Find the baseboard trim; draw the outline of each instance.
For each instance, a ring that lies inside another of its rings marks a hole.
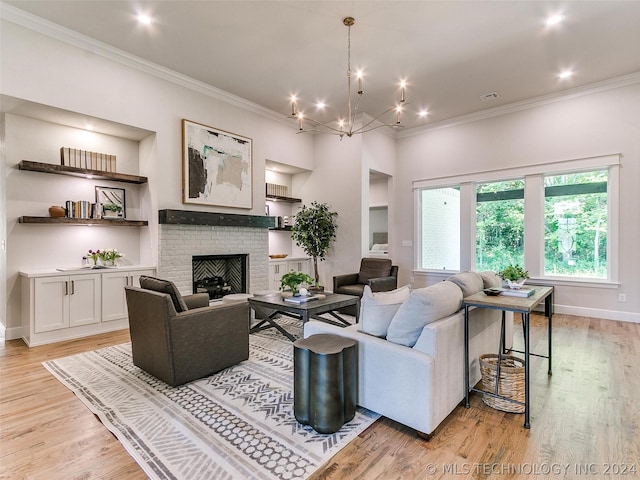
[[[22,337],[22,326],[18,327],[4,328],[4,337],[6,341],[10,340],[21,339]]]
[[[601,309],[597,309],[554,304],[554,313],[559,314],[573,315],[611,320],[621,321],[635,323],[640,323],[640,313],[607,310]]]

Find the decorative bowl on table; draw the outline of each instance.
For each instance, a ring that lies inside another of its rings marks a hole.
[[[269,258],[274,259],[280,259],[285,258],[289,255],[287,254],[271,254],[270,253]]]
[[[496,296],[501,294],[502,293],[500,289],[498,288],[488,288],[483,290],[484,293],[489,296]]]
[[[505,280],[510,289],[519,289],[525,284],[526,280],[526,278],[522,278],[524,279],[515,280],[511,280],[507,279]]]

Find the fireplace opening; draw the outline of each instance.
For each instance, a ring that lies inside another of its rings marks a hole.
[[[227,254],[223,255],[201,255],[192,257],[193,287],[193,293],[209,293],[209,300],[214,300],[219,299],[228,294],[247,293],[248,254]]]

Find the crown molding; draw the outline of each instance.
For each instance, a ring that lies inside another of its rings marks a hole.
[[[0,18],[67,44],[96,54],[142,72],[235,106],[278,122],[288,126],[292,126],[291,122],[282,114],[238,96],[167,68],[161,66],[72,30],[49,21],[4,3],[0,1]]]
[[[571,99],[589,95],[634,84],[640,83],[640,71],[629,74],[559,92],[512,103],[497,107],[447,119],[435,123],[406,130],[397,133],[398,139],[419,135],[427,132],[496,117],[503,115],[534,108]]]

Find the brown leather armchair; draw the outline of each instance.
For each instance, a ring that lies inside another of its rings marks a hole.
[[[247,359],[249,355],[249,303],[241,302],[208,306],[208,294],[199,294],[182,297],[172,283],[150,277],[141,277],[141,285],[154,288],[125,287],[132,347],[133,364],[171,386],[177,386],[209,375]],[[174,296],[166,292],[167,288],[172,289]]]
[[[362,297],[365,285],[369,285],[373,292],[386,291],[397,289],[398,266],[393,265],[390,259],[371,258],[362,258],[359,272],[334,276],[333,279],[333,292],[337,293],[357,296]],[[348,307],[343,313],[355,315],[355,307]]]

